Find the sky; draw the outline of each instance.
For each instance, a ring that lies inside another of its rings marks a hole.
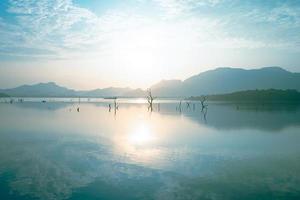
[[[0,88],[8,88],[26,84],[30,84],[53,81],[60,85],[76,89],[92,89],[112,86],[119,87],[146,88],[163,79],[184,79],[201,72],[219,67],[237,67],[249,69],[270,66],[279,66],[294,72],[300,72],[300,0],[293,0],[156,0],[0,0]]]

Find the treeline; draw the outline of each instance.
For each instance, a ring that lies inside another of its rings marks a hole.
[[[212,101],[227,101],[246,102],[295,102],[293,103],[299,102],[300,104],[300,93],[296,90],[284,90],[272,89],[268,89],[266,90],[251,90],[235,92],[226,94],[212,95],[208,95],[206,96],[207,100]],[[199,100],[203,97],[190,97],[189,100]]]

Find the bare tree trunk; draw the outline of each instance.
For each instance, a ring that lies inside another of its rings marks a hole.
[[[180,99],[179,106],[179,112],[181,112],[182,99],[181,101]]]
[[[186,102],[187,109],[191,108],[190,107],[190,102]]]
[[[202,113],[205,107],[206,109],[207,105],[205,105],[205,103],[206,99],[207,100],[206,96],[202,95],[200,99],[201,107],[201,109]]]
[[[117,99],[116,97],[114,100],[114,109],[117,110],[118,110]]]
[[[148,111],[149,109],[152,113],[153,109],[153,103],[154,99],[155,99],[152,95],[151,89],[147,89],[149,90],[146,92],[148,92],[147,99],[149,105],[148,106]]]

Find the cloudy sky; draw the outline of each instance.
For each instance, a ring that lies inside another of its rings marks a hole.
[[[255,68],[267,66],[280,66],[292,71],[300,72],[300,0],[268,0],[129,0],[0,0],[0,88],[14,87],[25,83],[29,84],[53,81],[61,85],[78,89],[88,89],[111,86],[125,86],[146,88],[160,79],[183,79],[206,70],[224,66],[250,68]]]

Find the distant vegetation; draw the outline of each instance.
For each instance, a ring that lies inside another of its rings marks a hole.
[[[3,97],[9,97],[9,95],[2,93],[0,93],[0,98]]]
[[[283,90],[269,89],[267,90],[252,90],[242,91],[225,94],[214,95],[210,95],[206,96],[209,101],[223,101],[244,102],[289,102],[300,103],[300,93],[296,90]],[[189,100],[201,100],[202,97],[190,97]]]

